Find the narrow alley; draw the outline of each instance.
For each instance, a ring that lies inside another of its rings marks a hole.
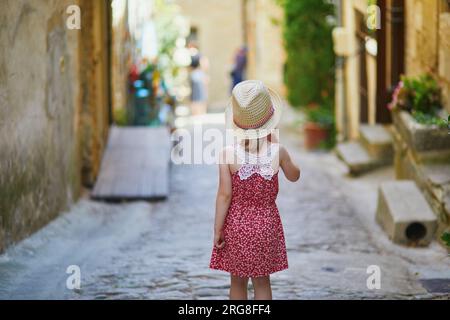
[[[110,204],[83,199],[69,211],[29,238],[0,256],[0,299],[227,299],[229,283],[228,275],[219,271],[209,270],[208,265],[211,252],[215,194],[218,176],[215,165],[173,165],[170,184],[171,194],[167,202],[134,202],[119,204]],[[427,279],[450,279],[450,263],[443,248],[436,243],[427,248],[406,248],[392,244],[374,221],[376,201],[376,181],[390,177],[390,169],[383,169],[362,180],[351,180],[345,177],[346,168],[330,153],[306,153],[293,132],[285,128],[281,138],[301,166],[302,177],[299,183],[290,184],[280,174],[280,191],[278,203],[286,234],[289,263],[289,270],[272,275],[274,299],[339,299],[390,298],[394,299],[425,298],[443,298],[449,295],[427,292],[420,281]],[[66,270],[70,264],[80,266],[81,290],[66,289]],[[368,265],[378,265],[381,269],[381,289],[369,290],[365,284],[368,276],[366,272]],[[212,114],[205,118],[221,118],[221,114]]]

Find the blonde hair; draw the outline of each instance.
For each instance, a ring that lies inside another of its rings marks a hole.
[[[255,139],[244,139],[244,148],[246,152],[250,152],[248,151],[251,150],[250,146],[256,144],[256,152],[259,152],[262,146],[270,140],[268,139],[270,135],[268,136],[267,136]]]

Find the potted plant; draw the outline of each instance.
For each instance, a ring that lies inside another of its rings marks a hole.
[[[430,74],[425,74],[417,77],[403,77],[395,89],[393,95],[392,100],[388,107],[392,112],[394,124],[405,141],[415,150],[420,152],[433,150],[450,149],[450,135],[448,135],[448,128],[449,122],[441,101],[441,91],[439,85]]]
[[[335,134],[334,133],[334,116],[333,112],[331,108],[325,105],[318,106],[316,105],[312,105],[306,110],[306,114],[307,120],[303,127],[305,135],[305,144],[306,148],[310,150],[319,148],[323,148],[328,149],[333,147]]]

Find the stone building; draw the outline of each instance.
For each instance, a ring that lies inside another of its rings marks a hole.
[[[336,114],[338,130],[343,141],[336,149],[337,153],[348,166],[351,173],[358,174],[379,166],[391,163],[395,164],[396,178],[413,180],[422,191],[438,218],[439,226],[438,233],[450,223],[450,138],[445,129],[441,130],[420,125],[404,114],[388,112],[387,105],[391,99],[392,91],[399,81],[401,75],[414,76],[430,72],[438,81],[442,89],[442,96],[445,110],[450,114],[450,3],[445,0],[380,0],[371,6],[372,1],[360,0],[341,0],[338,7],[339,27],[334,30],[335,51],[338,59],[336,90]]]
[[[65,209],[80,195],[82,185],[91,185],[97,174],[111,119],[109,110],[110,100],[109,77],[110,1],[72,0],[46,0],[26,1],[7,0],[0,2],[0,43],[0,126],[0,250],[21,239],[43,226]],[[76,24],[78,17],[81,24],[78,30]]]
[[[283,84],[283,75],[284,54],[282,42],[281,25],[273,22],[282,19],[282,10],[273,0],[231,0],[227,1],[215,0],[206,1],[200,0],[175,0],[181,9],[181,13],[188,19],[191,29],[195,31],[199,48],[209,61],[209,102],[211,106],[223,107],[228,98],[231,84],[229,73],[233,63],[233,56],[237,49],[245,44],[249,48],[247,78],[260,79],[276,90],[282,90]]]
[[[147,19],[159,12],[153,12],[154,2],[145,0],[34,0],[6,0],[0,2],[0,40],[2,44],[0,52],[0,251],[37,230],[62,212],[80,196],[83,186],[92,187],[97,176],[112,117],[112,110],[122,108],[128,104],[127,74],[133,59],[135,40],[130,26],[137,27],[136,22],[129,21],[130,15]],[[188,17],[192,28],[198,31],[199,46],[210,61],[210,102],[222,108],[228,97],[230,84],[229,74],[235,49],[246,43],[250,49],[248,78],[261,78],[279,91],[282,86],[282,74],[283,56],[280,27],[271,22],[281,17],[281,10],[270,0],[244,0],[218,1],[177,0],[183,15]]]
[[[437,231],[438,236],[450,226],[450,136],[448,130],[432,128],[418,124],[407,114],[394,113],[394,119],[393,137],[395,154],[394,161],[396,175],[397,179],[407,179],[414,180],[424,195],[437,217],[438,226]],[[405,1],[405,48],[404,53],[405,75],[414,76],[429,72],[437,79],[442,90],[442,97],[446,114],[450,114],[450,2],[437,0],[433,1],[416,0],[414,1]]]
[[[129,101],[128,92],[128,75],[131,63],[132,63],[131,53],[132,39],[129,29],[128,22],[128,0],[112,0],[112,13],[111,48],[111,94],[111,107],[113,111],[123,109],[127,107]]]
[[[360,135],[360,126],[366,124],[373,125],[383,123],[391,123],[392,120],[386,106],[390,99],[392,91],[402,74],[412,76],[427,72],[433,73],[440,82],[443,90],[443,96],[446,108],[450,111],[449,66],[448,29],[449,3],[445,0],[420,1],[387,0],[377,1],[377,6],[370,6],[371,1],[363,0],[337,0],[340,26],[334,30],[335,51],[340,61],[338,72],[342,76],[337,79],[336,104],[337,125],[343,139],[356,140]],[[373,30],[367,27],[372,23]]]

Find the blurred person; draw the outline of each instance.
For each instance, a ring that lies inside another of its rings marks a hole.
[[[203,58],[198,54],[192,57],[190,78],[191,92],[191,111],[192,115],[200,115],[206,113],[207,109],[207,77],[205,72],[202,67],[202,63]]]
[[[236,85],[244,80],[245,80],[245,72],[247,64],[247,48],[248,47],[244,46],[237,50],[237,51],[234,57],[234,62],[232,70],[230,73],[232,80],[232,85],[231,89],[233,89]]]
[[[281,117],[282,100],[276,93],[257,80],[248,80],[240,83],[232,91],[231,103],[226,110],[226,119],[227,127],[233,130],[234,135],[239,139],[234,145],[225,147],[220,153],[219,174],[219,184],[217,196],[214,229],[214,241],[210,264],[210,268],[229,272],[231,278],[230,299],[247,299],[247,287],[249,279],[252,279],[255,300],[273,299],[269,275],[288,268],[288,264],[283,227],[277,206],[275,202],[278,192],[278,174],[281,169],[288,180],[294,182],[300,178],[300,169],[292,160],[286,148],[279,144],[274,131]]]

